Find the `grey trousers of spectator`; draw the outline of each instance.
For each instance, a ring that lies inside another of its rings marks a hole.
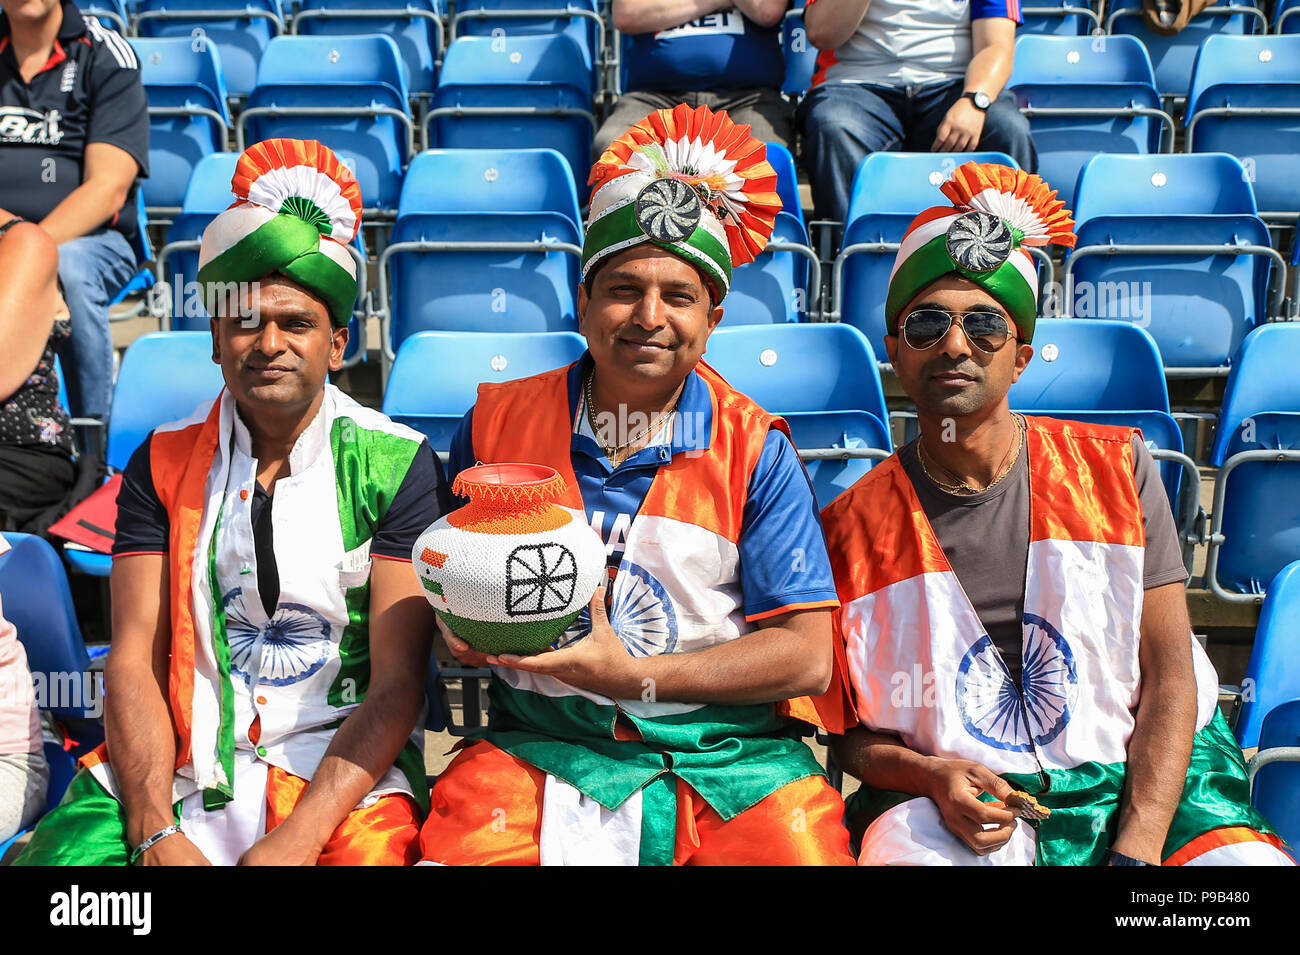
[[[42,752],[34,753],[0,754],[0,842],[7,840],[37,819],[45,807],[49,776],[49,770]]]
[[[752,88],[748,89],[688,92],[632,91],[623,93],[610,115],[598,130],[593,145],[593,162],[597,161],[609,144],[656,109],[671,109],[682,102],[694,108],[704,104],[713,110],[726,110],[734,123],[751,125],[751,134],[761,141],[778,143],[789,148],[793,133],[792,108],[775,88]],[[585,178],[586,171],[574,170],[579,179]]]

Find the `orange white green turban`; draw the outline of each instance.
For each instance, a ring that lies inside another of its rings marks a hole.
[[[886,305],[886,320],[889,334],[896,334],[901,311],[916,295],[940,278],[954,273],[980,286],[1006,308],[1026,343],[1032,340],[1037,310],[1038,286],[1037,265],[1025,246],[1075,245],[1072,216],[1057,195],[1039,176],[998,164],[969,162],[955,169],[941,189],[954,205],[930,207],[914,219],[903,238],[890,276]]]
[[[350,320],[358,290],[357,265],[348,248],[361,223],[362,202],[360,188],[354,176],[327,147],[316,141],[272,139],[253,145],[239,157],[231,186],[237,200],[210,223],[200,241],[198,281],[205,287],[210,311],[217,293],[279,273],[321,298],[327,305],[334,325],[346,325]]]
[[[582,256],[583,280],[604,260],[624,250],[648,242],[677,255],[701,271],[711,286],[715,301],[720,301],[729,289],[732,267],[752,261],[766,246],[782,203],[776,191],[776,172],[766,158],[766,145],[750,135],[750,126],[734,124],[724,110],[716,113],[704,106],[693,109],[684,104],[653,112],[613,142],[593,167],[588,182],[594,187]]]

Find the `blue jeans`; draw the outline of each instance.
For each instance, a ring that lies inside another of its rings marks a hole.
[[[136,257],[127,239],[119,231],[106,229],[63,242],[58,248],[60,280],[71,317],[71,334],[60,350],[73,416],[107,416],[111,401],[113,370],[113,346],[109,323],[109,303],[131,279],[137,270]]]
[[[929,152],[946,113],[960,97],[965,87],[965,79],[918,86],[890,87],[827,82],[811,89],[799,105],[795,120],[803,136],[802,161],[809,176],[817,217],[844,221],[847,215],[852,185],[858,165],[870,153],[878,151]],[[1038,163],[1027,120],[1020,114],[1013,94],[1005,91],[988,108],[978,150],[1007,152],[1024,170],[1035,171]]]

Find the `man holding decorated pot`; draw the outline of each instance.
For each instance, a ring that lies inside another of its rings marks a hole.
[[[359,225],[362,203],[357,181],[332,152],[317,142],[269,140],[249,148],[238,161],[232,187],[238,201],[212,222],[203,235],[198,276],[209,294],[214,360],[222,366],[227,388],[187,420],[157,427],[132,458],[123,476],[112,574],[113,646],[106,668],[106,747],[93,753],[60,807],[44,818],[18,862],[29,864],[408,864],[414,860],[425,794],[421,717],[432,615],[408,566],[415,538],[448,504],[440,467],[422,436],[351,400],[326,381],[341,365],[357,290],[355,263],[346,247]]]
[[[807,747],[789,728],[788,714],[815,719],[810,706],[785,702],[826,690],[834,670],[829,614],[837,603],[811,488],[782,422],[734,390],[700,360],[722,314],[732,266],[751,260],[765,246],[779,202],[763,146],[722,114],[682,106],[653,113],[613,143],[591,172],[595,187],[585,243],[577,312],[590,350],[575,364],[520,381],[484,386],[453,442],[451,473],[477,463],[521,462],[551,467],[564,478],[563,505],[584,516],[604,544],[609,580],[551,653],[486,655],[446,632],[447,644],[464,664],[493,666],[487,737],[464,747],[438,781],[420,843],[425,862],[453,864],[851,864],[840,798]]]

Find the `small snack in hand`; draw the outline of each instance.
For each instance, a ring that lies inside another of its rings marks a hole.
[[[1040,804],[1033,795],[1020,791],[1013,791],[1004,801],[1005,806],[1023,819],[1034,821],[1040,821],[1046,819],[1052,813],[1050,809]]]

